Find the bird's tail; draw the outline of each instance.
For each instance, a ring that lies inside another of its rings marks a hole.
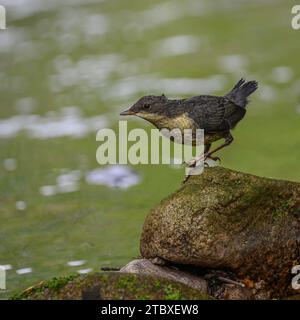
[[[242,107],[246,106],[248,102],[247,97],[255,91],[258,87],[258,83],[255,81],[251,81],[247,82],[246,83],[244,79],[240,79],[234,87],[225,97],[238,106]]]

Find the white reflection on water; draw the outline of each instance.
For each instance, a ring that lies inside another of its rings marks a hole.
[[[279,66],[272,69],[272,71],[271,76],[273,81],[279,83],[286,83],[292,80],[294,73],[292,69],[290,67],[286,66]]]
[[[118,64],[122,63],[123,57],[118,54],[113,53],[97,56],[94,55],[84,56],[78,61],[74,62],[66,55],[59,56],[52,62],[57,72],[49,77],[49,82],[51,90],[55,92],[61,91],[69,87],[78,86],[89,89],[90,88],[94,90],[102,86],[105,81],[108,80],[112,73],[118,69]]]
[[[140,182],[140,178],[138,174],[134,170],[127,166],[121,165],[114,165],[101,169],[96,169],[91,171],[86,174],[86,181],[88,184],[101,185],[106,185],[113,188],[118,188],[125,189],[135,185]]]
[[[108,122],[106,116],[97,116],[86,118],[82,117],[78,108],[76,107],[68,107],[63,109],[58,113],[50,113],[46,116],[32,115],[16,115],[10,118],[4,119],[0,119],[0,138],[9,138],[14,137],[22,131],[24,131],[29,137],[39,139],[44,139],[60,137],[64,136],[65,137],[80,138],[85,136],[90,133],[95,133],[100,129],[108,126]]]
[[[41,12],[45,11],[58,10],[62,5],[66,6],[70,5],[71,7],[90,4],[97,4],[108,0],[64,0],[63,2],[59,0],[53,0],[49,1],[41,0],[1,0],[1,4],[8,8],[13,17],[18,18],[23,18]]]
[[[174,36],[162,39],[156,43],[154,45],[154,52],[158,55],[163,56],[180,55],[192,53],[196,52],[199,50],[201,42],[200,38],[192,35],[176,35],[178,36]]]
[[[80,187],[79,180],[80,182],[81,175],[82,175],[80,170],[75,170],[61,175],[57,177],[56,181],[57,183],[57,191],[60,193],[66,193],[78,191]]]
[[[131,29],[135,31],[138,30],[147,30],[159,27],[163,25],[182,18],[188,16],[198,16],[202,15],[207,12],[207,3],[201,2],[198,0],[187,0],[185,1],[164,1],[160,3],[154,5],[142,11],[138,12],[127,12],[129,21],[128,26]]]
[[[15,204],[17,210],[22,211],[26,210],[27,208],[27,203],[25,201],[19,200],[21,201],[17,201]]]
[[[47,185],[40,187],[39,192],[44,196],[51,196],[55,195],[59,193],[66,193],[75,192],[79,190],[80,188],[80,180],[82,175],[80,170],[74,170],[72,171],[66,172],[60,175],[56,178],[56,185]]]
[[[69,266],[73,266],[71,267],[76,266],[80,266],[86,263],[86,261],[84,260],[73,260],[75,261],[71,261],[67,262],[68,267]]]
[[[260,84],[259,87],[259,89],[257,93],[258,96],[261,100],[266,102],[275,100],[277,95],[276,94],[276,90],[272,87],[268,85]]]
[[[15,108],[18,113],[23,114],[29,114],[33,112],[36,106],[36,100],[32,97],[24,97],[19,99],[18,99],[15,104]]]
[[[16,269],[16,273],[20,275],[27,274],[32,272],[32,268],[22,268],[17,270]]]
[[[121,165],[113,165],[108,167],[95,169],[87,172],[85,175],[85,179],[86,183],[93,185],[105,185],[113,188],[117,188],[126,189],[140,183],[141,179],[138,173],[131,168],[127,166]],[[40,187],[39,191],[41,195],[49,197],[61,193],[66,193],[75,192],[80,189],[80,181],[83,173],[79,170],[74,170],[72,171],[68,171],[60,175],[56,179],[56,184],[52,185],[45,185]]]
[[[139,183],[141,180],[140,176],[131,168],[127,166],[121,165],[113,165],[108,167],[101,169],[100,168],[89,171],[85,174],[85,179],[86,183],[93,185],[105,185],[113,188],[117,188],[126,189],[135,185]],[[72,171],[68,171],[60,175],[56,179],[56,184],[52,185],[45,185],[40,187],[39,191],[41,195],[49,197],[61,193],[68,193],[78,191],[80,188],[80,181],[83,173],[79,170],[74,170]]]
[[[225,71],[233,73],[237,73],[241,74],[245,73],[245,69],[248,63],[247,58],[241,55],[227,55],[225,56],[220,57],[219,62],[221,68]]]
[[[9,171],[13,171],[16,170],[17,166],[17,160],[14,158],[8,158],[3,160],[3,165],[5,169],[5,170]]]
[[[58,193],[58,191],[57,186],[53,185],[44,185],[46,186],[41,186],[39,190],[40,194],[44,196],[52,196]]]
[[[12,269],[12,265],[8,264],[4,265],[0,265],[0,267],[2,270],[6,270],[7,271]]]
[[[155,93],[164,93],[178,96],[182,94],[192,94],[196,95],[205,94],[209,94],[223,90],[227,81],[225,77],[221,75],[216,75],[206,78],[160,78],[153,75],[148,76],[144,75],[142,76],[137,76],[125,78],[117,81],[104,92],[103,93],[107,99],[126,99],[136,96],[142,92]]]
[[[77,270],[77,273],[82,274],[86,274],[91,272],[94,270],[91,268],[85,268],[87,269],[83,269]]]

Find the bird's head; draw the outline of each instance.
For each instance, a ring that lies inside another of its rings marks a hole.
[[[168,99],[164,96],[166,95],[157,96],[149,95],[141,98],[134,104],[128,109],[120,113],[120,115],[124,116],[125,115],[134,115],[147,120],[154,123],[160,118],[163,117],[165,112],[166,112],[166,108],[165,108],[168,101]]]

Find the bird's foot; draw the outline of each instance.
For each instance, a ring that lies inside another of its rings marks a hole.
[[[216,156],[212,156],[208,153],[207,153],[203,155],[184,163],[190,168],[196,168],[199,161],[203,159],[204,165],[205,168],[210,167],[209,163],[205,160],[211,159],[210,160],[222,162],[220,158]],[[183,184],[185,184],[188,180],[190,176],[191,175],[186,175],[182,183]]]
[[[205,155],[204,156],[204,161],[208,159],[210,159],[214,161],[218,161],[221,162],[221,159],[220,158],[216,156],[212,156],[208,154],[207,154]]]
[[[205,161],[204,163],[204,167],[209,168],[207,167],[211,167],[208,165],[210,164]]]
[[[221,159],[218,157],[213,157],[209,155],[206,155],[204,161],[204,167],[208,168],[209,167],[216,165],[212,163],[210,163],[206,160],[212,160],[216,162],[217,161],[219,161],[221,164]]]
[[[201,155],[201,156],[184,163],[187,165],[187,166],[192,168],[196,167],[197,162],[198,162],[202,159],[204,160],[204,164],[205,166],[209,166],[207,162],[205,161],[208,159],[210,159],[214,161],[218,161],[221,162],[221,160],[220,158],[216,156],[211,156],[208,152],[207,154]]]
[[[197,157],[194,159],[192,159],[187,162],[185,162],[186,165],[191,168],[195,168],[196,167],[198,162],[203,159],[204,155],[200,155],[202,156]]]
[[[196,159],[192,159],[184,163],[189,167],[192,168],[196,166],[197,160]]]

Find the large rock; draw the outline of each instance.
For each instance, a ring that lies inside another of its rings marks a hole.
[[[291,270],[294,265],[300,264],[300,183],[263,178],[218,167],[205,169],[202,175],[192,177],[176,192],[164,200],[150,212],[144,224],[140,245],[142,257],[153,258],[158,257],[174,263],[192,265],[204,268],[223,269],[230,270],[249,283],[255,282],[263,283],[274,298],[298,293],[291,288]]]
[[[174,300],[190,299],[194,300],[211,299],[208,295],[175,281],[154,277],[150,275],[138,274],[133,274],[117,272],[101,272],[84,275],[73,275],[65,277],[55,278],[48,281],[43,281],[11,297],[11,299],[18,300],[22,299],[31,300],[116,300],[143,300],[147,299],[154,300]]]

